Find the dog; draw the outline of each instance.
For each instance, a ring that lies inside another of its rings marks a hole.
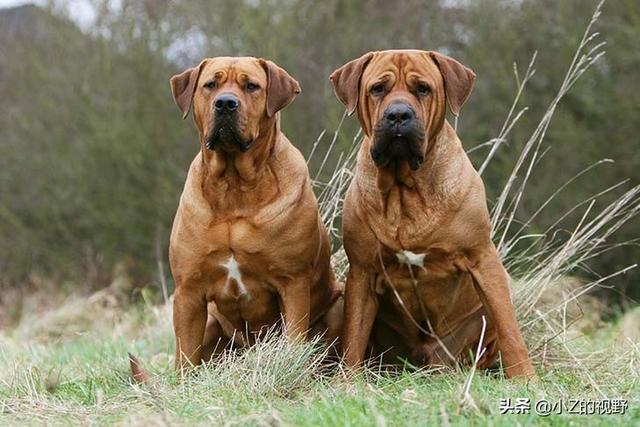
[[[308,333],[324,333],[327,340],[336,340],[341,328],[342,304],[342,285],[336,281],[330,262],[331,244],[325,227],[321,220],[304,158],[280,130],[280,111],[293,101],[300,90],[298,82],[272,61],[250,57],[218,57],[205,59],[197,66],[172,77],[170,81],[173,97],[185,119],[191,110],[199,134],[200,150],[191,164],[172,228],[169,253],[171,270],[176,284],[173,306],[173,320],[176,342],[176,368],[181,369],[208,360],[230,346],[250,346],[270,328],[283,326],[287,339],[293,342],[305,339]]]
[[[484,350],[477,366],[486,368],[494,366],[500,352],[507,377],[536,377],[515,316],[510,294],[509,279],[490,237],[491,227],[483,182],[468,158],[454,130],[446,119],[447,106],[456,117],[473,88],[476,74],[456,60],[437,52],[417,50],[389,50],[367,53],[335,70],[330,77],[336,95],[350,114],[356,111],[365,136],[358,153],[356,171],[346,195],[343,212],[343,239],[350,266],[346,283],[344,322],[341,337],[344,361],[351,368],[359,367],[368,351],[390,363],[402,359],[418,366],[449,366],[474,358],[479,341]]]

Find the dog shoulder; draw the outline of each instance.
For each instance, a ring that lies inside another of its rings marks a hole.
[[[301,174],[309,176],[309,173],[307,163],[301,151],[281,132],[274,149],[274,155],[279,165],[279,169],[288,172],[292,172],[297,175]]]
[[[343,230],[343,245],[350,263],[368,263],[375,262],[376,258],[377,250],[379,246],[378,239],[366,220],[362,207],[357,196],[357,190],[351,185],[346,197],[344,204],[342,224]]]

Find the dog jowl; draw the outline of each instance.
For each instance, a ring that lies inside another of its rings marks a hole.
[[[238,109],[240,105],[240,100],[235,96],[231,94],[222,94],[216,98],[214,102],[215,108],[215,113],[213,117],[213,125],[209,126],[212,130],[206,138],[206,147],[210,150],[234,150],[247,151],[253,141],[252,139],[245,141],[240,134],[240,130],[238,127]]]
[[[422,163],[424,159],[421,149],[421,145],[424,139],[423,127],[413,107],[405,102],[397,102],[388,106],[384,111],[382,118],[375,127],[375,136],[373,145],[371,149],[371,156],[378,167],[385,167],[394,162],[401,162],[408,161],[412,170],[417,170]]]
[[[237,150],[244,152],[249,149],[253,140],[251,137],[245,138],[241,130],[242,116],[242,102],[238,96],[230,91],[225,91],[216,95],[213,102],[212,122],[209,126],[209,130],[206,136],[206,148],[210,150]],[[245,85],[249,90],[257,90],[258,85],[248,81]],[[214,80],[208,84],[214,92],[218,83]]]

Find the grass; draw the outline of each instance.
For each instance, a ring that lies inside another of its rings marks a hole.
[[[499,375],[476,371],[473,367],[434,372],[409,368],[391,373],[373,365],[354,376],[346,377],[339,367],[322,364],[324,349],[316,342],[292,346],[276,335],[243,352],[229,353],[220,360],[197,369],[197,374],[179,382],[172,370],[173,349],[170,304],[126,306],[115,285],[88,298],[74,297],[50,311],[29,310],[15,329],[0,331],[0,424],[121,424],[146,425],[187,424],[272,425],[484,425],[543,424],[576,425],[589,424],[636,425],[640,423],[640,343],[632,338],[640,312],[619,322],[601,323],[597,302],[586,293],[636,266],[632,265],[602,278],[591,273],[592,280],[573,280],[575,272],[588,272],[588,260],[620,245],[608,243],[611,235],[640,211],[640,185],[619,193],[612,202],[600,207],[596,201],[619,191],[626,183],[616,185],[575,204],[575,208],[556,219],[554,226],[541,232],[531,229],[536,216],[543,215],[547,202],[526,219],[518,211],[530,177],[549,148],[543,140],[556,108],[578,79],[605,53],[591,29],[601,13],[599,4],[577,48],[562,85],[526,144],[491,211],[495,240],[506,265],[514,278],[513,297],[522,329],[540,379],[536,384],[506,380]],[[337,142],[337,131],[317,171],[312,174],[319,199],[322,217],[337,242],[343,195],[353,175],[354,150],[360,138],[357,134],[350,150],[340,155],[332,173],[325,170]],[[624,415],[586,416],[566,413],[542,418],[537,413],[501,415],[499,401],[505,397],[568,403],[570,399],[627,398],[629,407]],[[490,148],[480,170],[485,170],[527,107],[519,108],[521,96],[534,72],[535,54],[522,77],[514,65],[519,90],[498,137],[471,149]],[[142,386],[131,383],[127,352],[135,353],[152,374],[152,383]],[[594,169],[609,164],[606,159],[591,166],[550,193],[549,202]],[[332,259],[338,276],[343,278],[348,267],[343,249],[337,247]],[[577,214],[577,220],[567,229],[560,227]],[[310,157],[317,156],[322,134]],[[326,183],[321,177],[331,175]]]
[[[114,322],[110,332],[66,333],[53,338],[45,327],[0,336],[0,424],[169,424],[180,423],[260,425],[364,425],[486,424],[504,425],[553,422],[568,425],[586,421],[581,415],[556,415],[546,418],[535,415],[501,415],[499,399],[523,397],[553,401],[573,399],[600,399],[604,396],[630,399],[627,414],[588,418],[613,425],[631,425],[640,421],[639,346],[619,341],[615,324],[599,330],[594,335],[571,340],[572,349],[599,354],[597,365],[587,372],[570,365],[556,364],[539,370],[539,384],[508,381],[496,374],[476,373],[470,387],[470,400],[464,398],[463,385],[471,373],[467,368],[434,373],[407,369],[399,372],[385,372],[372,366],[354,378],[345,378],[339,369],[329,369],[320,362],[324,350],[315,342],[293,347],[276,336],[241,353],[228,354],[219,362],[202,367],[195,376],[179,382],[172,370],[173,338],[169,322],[170,305],[157,307],[145,306],[131,309]],[[127,350],[136,352],[154,375],[149,386],[138,386],[130,382]],[[93,310],[97,327],[104,319],[100,301],[84,307]],[[67,304],[52,314],[73,321]]]
[[[567,425],[589,422],[605,422],[612,425],[632,425],[640,421],[639,346],[619,344],[615,324],[597,331],[594,335],[572,340],[571,349],[599,354],[598,366],[581,373],[575,366],[558,364],[539,370],[540,380],[538,384],[509,381],[496,374],[476,373],[470,387],[470,401],[464,398],[463,386],[470,373],[468,369],[433,372],[407,370],[389,373],[372,366],[354,378],[345,378],[339,369],[329,369],[321,363],[323,348],[314,342],[293,347],[276,336],[241,353],[230,354],[217,363],[202,367],[195,376],[179,382],[172,370],[173,337],[170,325],[170,305],[157,307],[147,306],[131,309],[102,331],[79,334],[75,332],[59,333],[53,338],[45,326],[0,336],[0,424],[172,424],[176,423],[250,425],[367,425],[483,424],[508,425],[533,422]],[[627,414],[592,417],[577,415],[556,415],[546,418],[535,415],[500,415],[499,399],[523,397],[553,401],[581,398],[600,399],[604,396],[630,399]],[[136,352],[153,374],[151,384],[141,387],[130,382],[127,350]],[[84,308],[95,313],[97,321],[111,319],[99,300]],[[51,314],[70,320],[68,304]],[[589,385],[586,375],[590,376],[596,386]]]

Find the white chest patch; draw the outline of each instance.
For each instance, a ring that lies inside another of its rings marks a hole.
[[[415,266],[424,268],[424,261],[426,254],[417,254],[413,252],[406,250],[402,251],[398,252],[397,251],[396,256],[400,264],[404,264],[408,266]]]
[[[239,265],[232,255],[222,266],[227,269],[227,287],[231,287],[230,286],[231,279],[234,279],[237,285],[237,292],[238,296],[249,295],[245,285],[242,280],[241,274],[239,269]]]

